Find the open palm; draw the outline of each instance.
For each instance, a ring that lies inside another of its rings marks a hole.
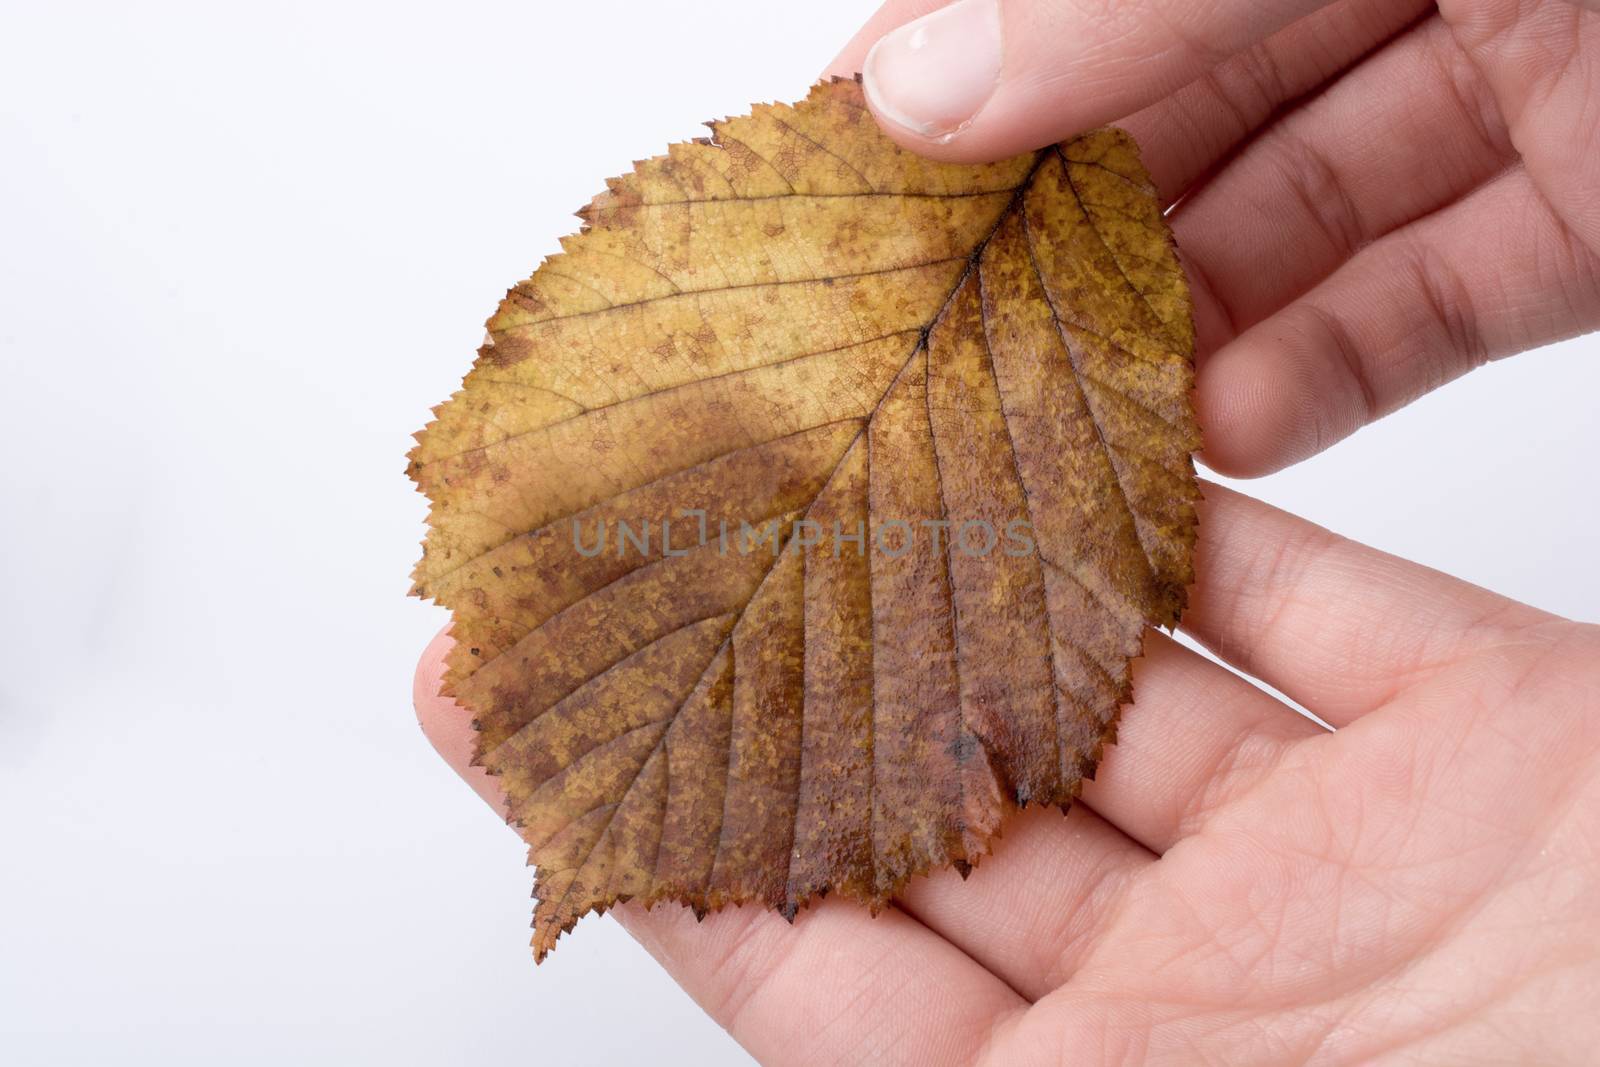
[[[1346,1063],[1388,1055],[1393,1062],[1584,1062],[1600,1036],[1592,999],[1600,980],[1600,628],[1571,623],[1356,544],[1240,495],[1212,487],[1203,517],[1199,580],[1186,626],[1214,651],[1312,709],[1337,730],[1318,726],[1235,674],[1159,635],[1151,637],[1119,741],[1070,815],[1034,809],[1013,818],[995,852],[964,881],[952,870],[914,881],[897,908],[875,919],[853,904],[825,901],[789,925],[775,913],[738,908],[698,922],[679,906],[617,909],[619,917],[696,999],[765,1064]],[[435,695],[445,638],[425,655],[417,683],[422,724],[449,761],[498,806],[495,782],[466,767],[471,734],[462,709]]]

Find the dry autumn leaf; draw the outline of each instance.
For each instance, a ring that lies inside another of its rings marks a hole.
[[[1112,734],[1146,626],[1175,624],[1184,604],[1195,534],[1191,300],[1154,192],[1129,137],[1111,129],[990,166],[938,165],[897,148],[878,131],[853,80],[819,84],[804,101],[713,124],[714,136],[641,163],[580,212],[585,229],[505,297],[472,372],[418,438],[409,472],[433,503],[415,591],[451,608],[455,641],[444,687],[475,716],[478,762],[500,778],[537,870],[533,945],[540,959],[581,916],[624,899],[682,901],[701,911],[753,900],[788,914],[829,891],[879,907],[917,873],[979,859],[1012,803],[1069,806]]]

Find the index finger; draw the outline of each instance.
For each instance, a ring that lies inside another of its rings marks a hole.
[[[1554,620],[1554,616],[1431,569],[1343,538],[1307,521],[1217,485],[1206,484],[1195,585],[1182,627],[1225,661],[1276,688],[1336,727],[1345,726],[1474,652]]]

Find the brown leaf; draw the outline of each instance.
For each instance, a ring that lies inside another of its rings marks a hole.
[[[1175,624],[1183,607],[1195,534],[1190,297],[1156,199],[1130,138],[1112,129],[990,166],[939,165],[900,150],[879,133],[853,80],[819,84],[804,102],[712,124],[714,136],[641,163],[580,212],[586,228],[506,296],[466,382],[418,437],[409,472],[433,504],[415,591],[452,608],[454,639],[445,689],[476,716],[479,762],[501,779],[537,870],[534,948],[539,958],[584,914],[627,898],[682,901],[701,911],[754,900],[788,914],[830,890],[879,907],[918,872],[977,862],[1012,802],[1068,806],[1111,738],[1146,624]]]

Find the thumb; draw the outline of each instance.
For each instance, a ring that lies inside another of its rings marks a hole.
[[[1326,4],[1330,0],[957,0],[885,32],[865,56],[862,72],[867,101],[887,133],[906,148],[937,159],[964,163],[996,159],[1049,144],[1123,117],[1187,84],[1218,63]]]

